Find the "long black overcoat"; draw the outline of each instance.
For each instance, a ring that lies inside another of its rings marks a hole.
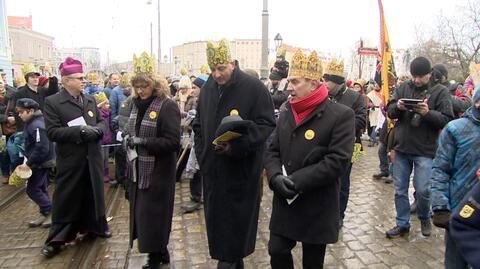
[[[223,92],[220,97],[218,85],[210,75],[201,91],[197,108],[197,116],[194,122],[193,127],[195,134],[195,148],[203,178],[206,223],[210,254],[215,259],[226,261],[236,261],[254,252],[259,208],[260,176],[263,165],[263,158],[266,139],[271,133],[275,125],[273,104],[270,96],[265,86],[258,79],[247,75],[236,67],[229,82],[223,88]],[[213,141],[215,137],[215,132],[224,116],[239,114],[245,120],[251,121],[247,134],[231,143],[233,156],[218,155],[214,151]]]
[[[306,119],[296,126],[290,104],[286,102],[282,107],[275,131],[272,136],[272,140],[267,149],[266,154],[265,165],[269,182],[274,177],[282,173],[282,164],[300,192],[299,197],[289,206],[286,199],[274,193],[272,213],[269,227],[271,232],[294,240],[314,244],[324,244],[336,242],[338,238],[339,222],[339,180],[351,159],[355,137],[354,112],[350,108],[327,99],[318,106]]]
[[[103,132],[105,128],[104,122],[97,108],[95,100],[92,96],[81,94],[83,104],[78,104],[66,90],[62,89],[59,93],[46,98],[44,110],[44,115],[48,138],[56,144],[56,164],[57,170],[55,191],[53,197],[53,208],[52,221],[56,223],[65,223],[78,221],[82,216],[89,215],[81,210],[92,205],[97,220],[105,215],[105,209],[103,175],[103,161],[101,151],[101,137],[98,141],[86,143],[82,139],[80,126],[69,127],[67,123],[79,117],[83,117],[87,125],[99,127]],[[91,198],[89,194],[93,194],[93,205]]]
[[[134,239],[138,239],[138,247],[140,252],[145,253],[164,252],[168,243],[172,220],[174,204],[176,160],[176,156],[180,143],[180,112],[176,103],[169,99],[165,99],[157,118],[157,129],[156,136],[146,138],[146,145],[149,155],[155,156],[154,168],[148,189],[138,189],[137,182],[133,182],[129,183],[130,193],[129,199],[130,203],[130,245],[131,247]],[[151,116],[146,113],[144,118]]]

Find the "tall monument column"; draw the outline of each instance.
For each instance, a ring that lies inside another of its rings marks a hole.
[[[268,0],[263,0],[262,22],[262,48],[261,63],[260,76],[266,78],[268,77],[268,53],[269,55],[268,40]]]

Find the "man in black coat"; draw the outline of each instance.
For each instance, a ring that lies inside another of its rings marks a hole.
[[[101,141],[105,127],[104,123],[92,96],[84,95],[85,79],[81,62],[69,57],[60,66],[62,81],[64,88],[58,93],[46,99],[44,112],[48,138],[56,143],[57,163],[56,188],[53,196],[52,223],[46,243],[41,253],[47,257],[52,257],[60,251],[62,245],[76,238],[77,233],[88,233],[93,236],[111,237],[105,217],[103,174],[103,160],[101,156]]]
[[[212,73],[203,87],[199,97],[196,117],[192,127],[195,133],[195,150],[203,177],[206,225],[210,253],[213,258],[219,260],[218,268],[243,268],[243,258],[254,252],[260,200],[260,176],[263,165],[263,156],[266,140],[275,126],[274,114],[272,101],[268,92],[260,80],[246,74],[236,67],[231,59],[226,43],[222,40],[218,48],[209,43],[207,47],[208,60]],[[217,137],[216,132],[223,118],[230,115],[239,116],[243,119],[244,127],[242,136],[233,140],[215,146],[211,143]]]
[[[395,238],[409,234],[410,228],[410,210],[408,192],[410,177],[413,169],[413,185],[415,189],[416,207],[416,212],[421,224],[421,231],[424,236],[430,236],[431,232],[430,212],[431,208],[430,196],[432,163],[434,158],[439,134],[441,130],[453,117],[452,103],[448,90],[438,80],[433,79],[430,61],[424,57],[417,57],[410,63],[410,71],[412,79],[400,85],[395,91],[391,98],[387,108],[388,117],[397,120],[394,127],[394,136],[393,147],[395,151],[395,159],[393,167],[393,174],[395,189],[396,226],[386,232],[386,238]]]
[[[288,78],[289,82],[288,91],[292,98],[282,106],[276,128],[272,136],[272,142],[267,148],[265,165],[270,187],[274,192],[272,212],[270,223],[270,239],[268,247],[272,268],[293,268],[291,250],[299,240],[303,246],[303,268],[323,268],[326,244],[334,243],[338,240],[339,222],[339,179],[350,162],[352,155],[354,140],[354,114],[352,109],[329,100],[326,85],[321,83],[322,71],[321,64],[314,52],[309,58],[308,67],[316,67],[312,75],[312,69],[302,69],[302,64],[296,64],[307,61],[299,49],[293,57]]]
[[[355,128],[354,132],[355,136],[355,143],[361,143],[361,136],[366,127],[367,111],[364,99],[359,93],[347,88],[345,84],[344,69],[343,61],[339,63],[335,60],[332,60],[327,66],[323,78],[328,89],[330,99],[334,102],[344,105],[352,109],[355,114]],[[340,227],[342,227],[346,209],[348,204],[350,183],[350,175],[352,167],[352,163],[350,162],[341,178],[340,197]]]

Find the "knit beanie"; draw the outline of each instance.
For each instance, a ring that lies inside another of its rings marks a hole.
[[[206,78],[202,76],[200,76],[196,78],[193,82],[194,85],[200,88],[202,88],[205,82],[206,82]]]
[[[435,64],[433,67],[433,69],[437,71],[443,76],[445,76],[445,78],[448,78],[448,71],[447,67],[443,64]]]
[[[412,76],[423,76],[431,72],[432,70],[432,68],[430,62],[427,58],[421,56],[416,58],[411,62],[410,67],[410,72]]]

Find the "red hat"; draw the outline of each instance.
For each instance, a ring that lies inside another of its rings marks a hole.
[[[81,62],[71,57],[67,57],[63,63],[61,65],[60,63],[59,69],[62,77],[63,76],[67,76],[71,74],[78,73],[83,73],[83,67]]]
[[[353,83],[352,80],[347,80],[346,83],[346,87],[350,88],[351,87]]]
[[[40,76],[39,79],[39,86],[43,87],[48,82],[48,78],[44,76]]]

